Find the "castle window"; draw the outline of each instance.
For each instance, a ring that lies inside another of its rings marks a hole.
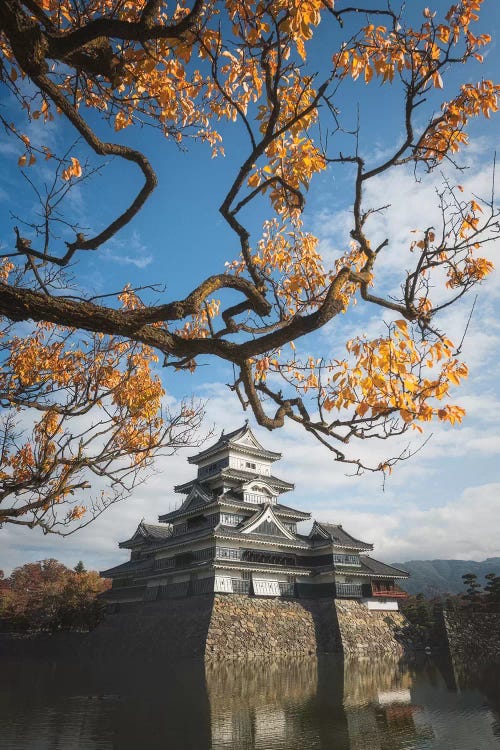
[[[175,563],[175,567],[180,568],[190,565],[193,561],[193,553],[188,551],[189,552],[180,553],[174,557]]]
[[[244,501],[247,502],[254,504],[261,504],[264,502],[264,498],[261,495],[253,493],[244,493]]]
[[[223,547],[216,547],[216,558],[240,560],[241,558],[241,554],[239,549]]]
[[[336,552],[333,556],[333,562],[337,564],[346,565],[360,565],[359,555],[345,554],[336,554]]]
[[[168,558],[167,556],[162,558],[157,558],[154,562],[154,569],[157,570],[169,568],[175,566],[175,559],[172,557]]]
[[[232,526],[236,526],[244,520],[245,516],[239,514],[225,513],[220,513],[220,523],[223,525]]]
[[[206,466],[199,467],[198,474],[199,477],[209,476],[215,473],[221,469],[229,466],[229,457],[220,460],[212,463]]]
[[[256,468],[256,464],[251,462],[246,461],[246,467],[255,470]]]

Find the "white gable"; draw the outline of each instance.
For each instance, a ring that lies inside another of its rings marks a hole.
[[[267,482],[260,480],[252,480],[242,485],[244,501],[253,504],[260,504],[269,503],[274,504],[277,502],[278,492],[271,487]]]
[[[259,527],[266,523],[271,523],[278,528],[276,532],[291,540],[294,539],[294,535],[290,532],[274,514],[271,507],[269,505],[255,516],[252,517],[241,529],[241,533],[247,534],[254,533],[259,533]]]
[[[242,485],[243,492],[251,492],[260,494],[270,498],[277,497],[279,493],[275,490],[265,481],[257,479],[255,480],[251,480]]]
[[[240,437],[230,442],[235,446],[239,445],[256,449],[262,451],[266,451],[263,447],[257,440],[250,429],[249,427],[246,432]]]
[[[328,533],[315,521],[311,530],[309,534],[309,538],[311,538],[315,536],[320,536],[326,539],[330,539],[330,537]]]
[[[189,493],[181,507],[181,510],[185,511],[191,508],[195,508],[198,506],[203,506],[212,501],[213,498],[208,494],[198,485],[194,485],[191,489]]]

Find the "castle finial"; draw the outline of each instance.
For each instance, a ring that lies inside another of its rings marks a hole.
[[[247,419],[246,417],[244,424],[245,427],[248,427],[249,421],[248,417]]]

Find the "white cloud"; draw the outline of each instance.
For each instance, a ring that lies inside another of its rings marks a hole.
[[[421,453],[410,461],[399,466],[383,492],[380,475],[370,475],[357,479],[345,476],[346,467],[334,462],[330,453],[293,424],[271,433],[257,427],[256,432],[263,445],[283,453],[283,459],[275,466],[276,474],[294,482],[297,490],[283,497],[284,502],[309,511],[316,517],[342,524],[352,535],[375,543],[375,556],[388,561],[397,560],[436,558],[482,559],[499,553],[497,519],[500,483],[483,484],[474,470],[474,457],[483,453],[495,431],[496,422],[485,420],[489,426],[483,434],[485,445],[481,443],[480,428],[454,429],[441,434]],[[197,450],[191,449],[157,461],[157,471],[147,482],[136,489],[131,498],[114,506],[88,527],[65,539],[43,535],[37,531],[6,527],[1,531],[2,545],[0,567],[7,569],[27,561],[53,556],[71,566],[82,558],[88,567],[103,569],[126,559],[128,552],[117,550],[117,543],[132,534],[141,518],[155,523],[158,515],[178,505],[183,497],[173,492],[173,486],[194,477],[194,468],[185,459]],[[217,431],[212,440],[218,439],[220,429],[232,430],[242,422],[241,415],[229,409],[227,389],[221,384],[211,384],[201,392],[210,391],[211,397],[207,412],[207,424],[216,423]],[[449,486],[460,467],[466,475],[462,489],[456,492]]]
[[[479,560],[499,555],[498,532],[497,522],[500,493],[500,482],[467,487],[457,500],[429,509],[421,509],[416,505],[403,507],[391,517],[390,534],[386,526],[379,530],[372,526],[378,548],[385,559],[398,560],[444,558],[455,559],[474,559]]]
[[[339,523],[354,536],[374,544],[374,557],[387,561],[405,561],[415,559],[461,559],[482,560],[488,557],[499,556],[498,529],[496,522],[500,495],[500,483],[492,483],[465,488],[458,498],[445,503],[440,502],[439,491],[436,485],[437,504],[431,508],[420,506],[417,501],[393,503],[383,513],[371,509],[367,503],[364,508],[354,504],[345,496],[342,502],[337,500],[335,510],[313,502],[310,508],[313,516],[325,521]],[[423,502],[432,485],[425,481],[420,484]]]
[[[382,491],[381,476],[368,474],[357,480],[345,475],[352,469],[334,461],[331,453],[293,423],[275,432],[256,431],[263,444],[283,453],[283,459],[276,467],[276,473],[296,483],[296,491],[283,501],[310,511],[317,517],[342,523],[353,535],[375,542],[375,555],[387,560],[438,558],[480,559],[500,554],[497,523],[500,483],[497,455],[500,451],[500,394],[497,381],[500,326],[496,307],[500,292],[498,273],[482,290],[464,343],[464,356],[471,366],[471,377],[449,400],[466,407],[468,415],[462,427],[431,426],[425,433],[434,432],[431,440],[418,455],[398,467]],[[131,535],[142,516],[151,522],[183,499],[172,491],[174,485],[192,478],[194,471],[185,459],[193,450],[157,461],[157,473],[134,491],[133,497],[111,508],[91,526],[66,539],[45,536],[36,531],[6,527],[0,532],[1,546],[0,567],[9,568],[22,562],[53,556],[73,566],[81,557],[88,566],[102,569],[126,559],[127,552],[118,550],[116,544]],[[407,256],[410,228],[427,226],[435,220],[435,195],[432,188],[425,193],[403,170],[387,179],[381,177],[367,193],[366,205],[392,202],[391,213],[373,218],[375,236],[382,238],[391,230],[392,242],[385,254],[384,269],[392,283]],[[221,382],[207,382],[198,387],[200,395],[209,398],[206,425],[216,424],[216,432],[235,429],[243,419],[237,400]],[[383,329],[379,311],[367,317],[360,306],[319,336],[322,347],[342,347],[344,341],[362,330],[376,337]],[[326,254],[331,258],[349,237],[350,216],[344,211],[317,214],[315,221]],[[128,242],[112,245],[104,259],[144,267],[152,261],[137,233]],[[408,437],[390,442],[365,441],[349,447],[364,460],[376,463],[389,455],[395,455],[408,443]],[[461,341],[472,301],[441,316],[441,323],[455,341]],[[489,193],[491,170],[489,165],[473,169],[461,180],[465,193]]]
[[[132,265],[139,269],[147,268],[153,261],[153,255],[147,251],[146,246],[143,244],[137,231],[133,231],[129,239],[124,239],[115,237],[107,243],[103,251],[102,260],[125,265]]]

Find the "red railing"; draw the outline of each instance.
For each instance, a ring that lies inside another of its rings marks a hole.
[[[403,599],[408,597],[408,593],[404,591],[398,590],[379,590],[371,592],[373,597],[393,598]]]

